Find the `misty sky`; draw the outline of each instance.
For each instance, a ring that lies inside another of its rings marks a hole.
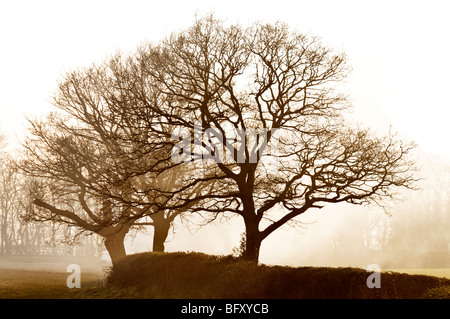
[[[0,0],[0,131],[8,135],[11,143],[15,144],[16,136],[21,136],[25,123],[24,116],[40,116],[51,110],[50,99],[65,72],[101,61],[118,50],[131,52],[144,40],[157,41],[170,33],[190,26],[195,16],[215,12],[217,17],[232,23],[249,24],[257,20],[265,22],[284,21],[299,31],[319,36],[327,46],[346,52],[353,71],[346,82],[347,93],[353,101],[356,120],[375,128],[385,128],[390,124],[404,136],[417,142],[425,151],[450,155],[450,126],[448,122],[450,117],[449,81],[450,67],[450,21],[448,17],[450,2],[430,0],[424,1],[297,1],[250,1],[246,0],[208,1],[172,1],[108,0],[20,1]],[[175,240],[168,244],[169,249],[191,249],[200,245],[204,238],[175,236]],[[228,252],[239,240],[239,232],[233,232],[231,238],[228,232],[223,235],[223,245],[214,244],[215,253]],[[287,235],[277,232],[263,244],[262,259],[270,260],[268,255],[279,250],[277,246],[278,237]],[[298,233],[292,233],[290,245],[295,248],[299,239]],[[332,229],[331,224],[322,220],[321,229]],[[290,251],[278,258],[291,257]],[[144,246],[135,249],[148,249],[147,241]],[[242,226],[238,220],[236,228]]]
[[[353,70],[348,82],[349,94],[354,103],[357,119],[373,127],[381,123],[392,123],[394,128],[417,142],[426,151],[450,154],[450,126],[448,122],[450,111],[449,89],[450,59],[450,46],[448,34],[450,27],[448,16],[450,4],[446,1],[244,1],[144,1],[134,0],[120,1],[100,0],[54,1],[43,0],[39,1],[0,1],[0,90],[1,130],[11,136],[11,142],[21,132],[24,124],[23,115],[40,115],[51,108],[49,100],[64,72],[99,61],[118,50],[131,51],[144,40],[156,41],[169,33],[190,26],[196,13],[200,15],[213,12],[230,22],[250,23],[257,20],[272,22],[278,20],[284,21],[301,31],[320,36],[325,44],[346,52]]]

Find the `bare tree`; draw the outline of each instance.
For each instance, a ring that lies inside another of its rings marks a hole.
[[[35,207],[29,211],[27,218],[42,221],[49,221],[63,223],[76,227],[83,232],[93,232],[105,238],[105,245],[114,264],[125,256],[124,239],[128,232],[142,225],[151,225],[155,228],[153,250],[162,251],[171,223],[184,209],[161,210],[157,215],[158,209],[168,199],[165,193],[154,191],[158,188],[171,189],[180,173],[177,169],[162,175],[161,171],[167,164],[173,142],[163,137],[161,143],[154,143],[159,138],[154,134],[150,136],[144,126],[140,124],[139,119],[115,110],[128,108],[137,103],[128,93],[127,87],[134,81],[125,60],[118,54],[101,65],[68,73],[60,84],[54,98],[54,102],[57,112],[51,113],[44,121],[30,120],[30,135],[23,144],[23,151],[17,166],[35,185],[35,191],[31,196]],[[192,189],[192,194],[199,192],[205,185]],[[142,142],[153,137],[153,143],[149,144]],[[160,126],[165,130],[171,129]]]
[[[351,106],[346,97],[339,93],[338,86],[348,73],[345,54],[335,54],[320,43],[319,39],[292,31],[284,24],[257,24],[247,30],[237,25],[227,26],[210,15],[196,21],[191,28],[173,35],[157,45],[143,45],[134,60],[134,81],[128,85],[128,92],[138,103],[125,110],[117,108],[116,113],[130,114],[146,125],[148,132],[161,137],[158,141],[150,139],[142,142],[154,148],[161,143],[163,137],[172,139],[183,156],[175,156],[177,164],[166,166],[160,171],[167,171],[202,161],[195,170],[188,170],[179,180],[175,189],[156,189],[169,197],[160,208],[175,209],[190,206],[189,211],[209,212],[214,217],[223,214],[241,215],[245,223],[246,245],[244,259],[258,261],[261,242],[277,229],[286,224],[294,222],[298,216],[311,209],[318,209],[329,203],[380,204],[394,196],[395,188],[410,187],[413,179],[411,171],[413,163],[407,157],[413,145],[402,142],[393,134],[378,136],[368,130],[351,126],[344,121],[343,113]],[[217,183],[215,189],[206,194],[191,196],[191,189],[213,180]],[[171,135],[161,130],[162,125],[170,125],[174,128]],[[174,138],[174,132],[183,137],[182,142]]]

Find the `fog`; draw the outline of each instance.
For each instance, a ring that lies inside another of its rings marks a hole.
[[[261,263],[300,266],[365,266],[378,263],[381,267],[449,267],[450,230],[450,143],[448,84],[450,46],[447,39],[450,26],[447,3],[443,1],[380,1],[373,3],[354,1],[277,1],[275,6],[273,1],[165,1],[157,3],[141,1],[64,1],[20,1],[0,3],[0,38],[3,42],[0,57],[0,130],[8,136],[12,150],[24,134],[25,116],[42,116],[52,109],[49,100],[64,72],[99,61],[119,50],[131,51],[144,39],[155,41],[172,32],[190,25],[195,15],[213,11],[230,22],[250,23],[256,20],[271,22],[281,20],[304,32],[320,36],[325,44],[345,51],[353,70],[345,85],[354,106],[353,119],[377,130],[386,131],[391,125],[403,137],[418,143],[419,175],[425,178],[420,184],[421,189],[400,194],[402,201],[394,202],[387,212],[376,206],[371,207],[336,204],[309,211],[297,219],[304,224],[296,228],[283,226],[262,242],[260,259]],[[197,251],[220,255],[231,254],[239,242],[244,226],[240,216],[200,227],[201,218],[186,224],[177,220],[166,244],[166,251]],[[127,254],[151,250],[152,238],[150,230],[130,237],[126,241]]]
[[[416,176],[422,180],[417,182],[417,189],[405,191],[397,195],[397,200],[391,202],[389,206],[384,208],[375,205],[365,206],[357,206],[349,204],[332,204],[320,209],[311,209],[298,218],[299,224],[294,227],[287,225],[277,230],[262,242],[260,262],[265,264],[299,266],[327,266],[340,267],[351,266],[364,268],[371,264],[377,264],[384,268],[432,268],[449,267],[450,257],[450,167],[448,158],[420,152],[417,163],[419,170]],[[241,235],[244,230],[244,225],[241,217],[237,216],[230,220],[217,222],[201,227],[196,226],[195,220],[189,225],[177,221],[166,244],[167,251],[198,251],[211,254],[222,255],[233,254],[233,249],[239,247]],[[152,241],[150,229],[147,235],[141,234],[127,241],[127,252],[132,253],[149,251]]]

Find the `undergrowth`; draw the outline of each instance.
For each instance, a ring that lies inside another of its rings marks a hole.
[[[431,276],[405,274],[390,272],[381,274],[381,288],[367,288],[366,281],[369,273],[360,268],[302,267],[272,266],[251,263],[232,256],[215,256],[198,253],[143,253],[128,256],[110,270],[107,280],[108,287],[116,289],[126,289],[130,298],[172,298],[183,299],[187,298],[234,299],[324,299],[336,298],[341,299],[404,299],[427,298],[450,298],[450,280]]]

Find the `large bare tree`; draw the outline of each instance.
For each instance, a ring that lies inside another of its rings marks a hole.
[[[190,211],[209,212],[214,218],[220,214],[233,214],[241,216],[245,223],[246,247],[243,258],[257,262],[262,241],[274,231],[311,209],[318,209],[327,204],[344,202],[355,204],[383,203],[394,196],[396,188],[409,187],[414,180],[411,171],[413,165],[408,156],[414,145],[400,141],[394,134],[378,136],[369,130],[348,124],[343,115],[350,106],[348,99],[339,92],[339,86],[348,73],[345,54],[334,52],[321,44],[318,38],[301,34],[281,23],[271,24],[257,24],[248,29],[237,25],[226,26],[211,15],[197,20],[191,28],[172,35],[157,45],[143,45],[130,64],[134,80],[128,84],[128,91],[137,104],[128,109],[119,108],[116,112],[130,114],[146,125],[149,133],[169,139],[176,143],[172,157],[177,164],[165,166],[162,171],[166,172],[182,165],[191,166],[197,163],[196,168],[181,176],[175,189],[160,189],[168,198],[161,207],[177,209],[190,205]],[[192,197],[191,189],[214,180],[216,187],[211,192]],[[147,139],[146,143],[154,148],[164,140]],[[166,124],[174,128],[171,135],[161,129]]]

